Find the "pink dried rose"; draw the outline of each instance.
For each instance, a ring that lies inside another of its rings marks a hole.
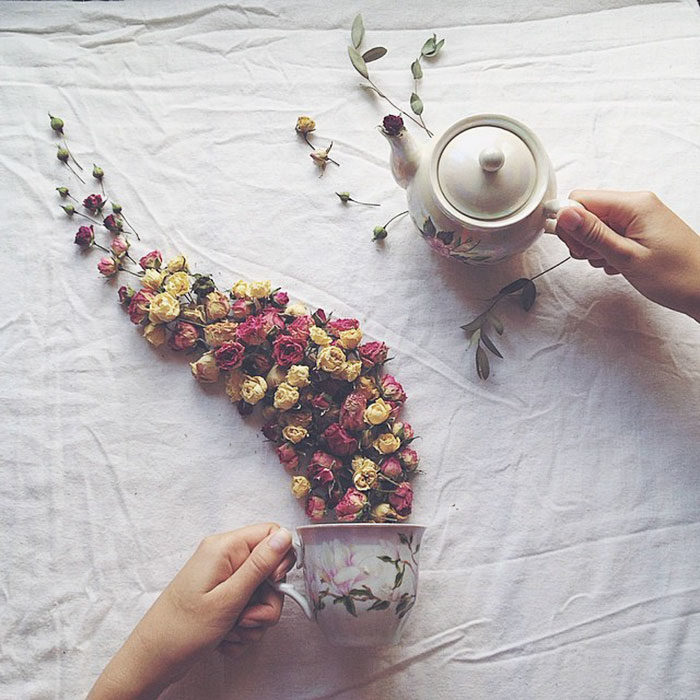
[[[358,445],[357,440],[353,437],[338,423],[333,423],[324,431],[323,436],[331,453],[338,456],[348,456],[354,453],[357,449]]]
[[[304,315],[296,318],[287,328],[287,332],[293,337],[305,343],[308,341],[310,328],[315,325],[311,316]]]
[[[380,386],[383,398],[387,400],[402,403],[406,401],[407,397],[401,384],[391,375],[386,374],[382,377],[380,382]]]
[[[132,288],[123,285],[119,288],[118,293],[119,303],[123,305],[129,303],[134,296],[135,292]]]
[[[395,491],[390,494],[389,498],[389,502],[394,508],[399,516],[406,517],[411,513],[413,497],[413,491],[410,482],[401,482]]]
[[[293,364],[298,364],[303,360],[305,347],[304,343],[297,339],[290,336],[283,335],[278,337],[273,344],[273,355],[277,364],[283,367],[287,367]]]
[[[277,291],[272,296],[272,302],[279,307],[284,308],[289,302],[289,297],[287,293],[283,291]]]
[[[329,396],[324,393],[321,393],[314,396],[311,401],[312,406],[317,409],[322,411],[326,411],[330,406]]]
[[[312,521],[317,522],[323,519],[326,511],[326,501],[321,496],[315,495],[311,495],[307,500],[305,510],[307,517]]]
[[[403,473],[403,468],[398,458],[392,455],[392,456],[386,459],[381,463],[380,468],[381,473],[392,479],[397,479],[402,477]]]
[[[231,312],[234,318],[238,320],[244,319],[252,313],[254,307],[252,303],[244,299],[236,299],[231,306]]]
[[[259,345],[265,342],[266,336],[263,326],[263,322],[260,316],[250,316],[236,328],[236,334],[239,341],[247,345]]]
[[[192,347],[196,344],[199,337],[199,332],[197,327],[192,324],[183,321],[179,321],[175,326],[174,331],[169,340],[169,344],[172,349],[180,351],[186,350]]]
[[[116,218],[114,214],[111,214],[103,219],[103,225],[111,232],[117,232],[122,230],[122,226],[121,221]]]
[[[92,225],[88,226],[80,226],[75,236],[74,242],[77,245],[84,248],[90,247],[94,241],[94,230]]]
[[[382,124],[384,132],[388,135],[395,136],[399,134],[404,128],[404,123],[402,117],[399,115],[388,115],[384,117]]]
[[[398,437],[403,443],[407,440],[413,439],[415,435],[412,426],[408,423],[399,421],[395,421],[392,427],[392,433]]]
[[[284,443],[277,448],[277,454],[280,461],[289,472],[297,468],[299,463],[299,456],[293,446],[288,443]]]
[[[368,498],[366,494],[354,488],[349,488],[335,507],[334,511],[339,522],[353,522],[361,518],[368,503]]]
[[[367,407],[367,398],[363,393],[356,391],[350,393],[343,402],[340,413],[340,424],[345,430],[356,432],[361,431],[364,427],[364,412]]]
[[[121,236],[116,236],[112,241],[111,245],[111,249],[115,256],[121,257],[127,253],[129,247],[129,243]]]
[[[155,269],[160,269],[162,262],[162,256],[161,252],[157,250],[154,250],[149,252],[140,258],[139,263],[142,269],[146,270],[150,268]]]
[[[146,289],[140,289],[132,298],[128,310],[131,322],[135,324],[140,324],[145,320],[148,315],[151,300],[156,296],[156,292]]]
[[[103,207],[105,203],[102,198],[100,194],[93,194],[86,197],[83,201],[83,206],[87,209],[94,214],[98,211]]]
[[[266,336],[274,329],[282,329],[286,325],[278,310],[271,307],[268,307],[262,311],[259,315],[263,330]]]
[[[384,342],[373,341],[359,346],[357,350],[364,368],[371,368],[386,361],[388,352],[388,348]]]
[[[245,349],[243,345],[235,341],[224,343],[218,348],[214,352],[217,364],[221,370],[231,370],[238,367],[242,364]]]
[[[325,329],[329,334],[337,336],[343,331],[359,328],[359,321],[356,319],[349,319],[333,319],[327,322]]]
[[[403,466],[409,471],[414,471],[418,465],[419,459],[417,452],[409,447],[404,447],[398,454],[399,458]]]
[[[311,464],[308,469],[308,475],[314,484],[318,486],[323,486],[334,483],[335,476],[332,470],[317,465]]]
[[[313,453],[311,460],[311,465],[315,465],[321,468],[326,468],[336,472],[342,468],[342,462],[334,456],[320,450]]]
[[[110,277],[115,275],[118,271],[119,267],[118,262],[112,257],[103,257],[98,263],[98,269],[101,274],[106,277]]]

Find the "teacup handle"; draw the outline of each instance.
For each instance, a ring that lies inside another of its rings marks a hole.
[[[569,207],[573,207],[581,209],[586,209],[580,202],[569,199],[552,199],[543,203],[545,218],[545,233],[554,234],[558,215],[563,208]]]
[[[270,582],[272,588],[281,593],[288,596],[296,602],[301,608],[308,619],[313,620],[314,618],[312,607],[310,602],[306,595],[297,589],[292,584],[284,582]],[[296,568],[302,568],[304,563],[304,551],[303,546],[295,534],[292,538],[292,545],[296,560]]]

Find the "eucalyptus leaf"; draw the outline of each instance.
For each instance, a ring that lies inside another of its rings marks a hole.
[[[485,381],[490,373],[490,364],[485,350],[479,345],[476,351],[476,365],[478,377]]]
[[[355,49],[359,48],[363,40],[365,31],[362,16],[360,13],[354,19],[352,26],[351,32],[351,36],[352,44]]]
[[[532,307],[535,301],[537,291],[535,284],[531,280],[527,280],[527,284],[523,288],[520,299],[521,306],[525,311],[529,311]]]
[[[526,284],[531,281],[527,278],[519,278],[502,288],[499,292],[499,294],[505,295],[513,293],[519,291],[524,288]]]
[[[421,49],[421,55],[425,56],[429,56],[434,55],[435,50],[436,46],[436,37],[434,33],[433,36],[426,41]]]
[[[469,349],[479,342],[479,341],[481,337],[481,331],[482,333],[481,327],[478,327],[473,333],[470,338],[468,349]]]
[[[484,314],[481,314],[474,319],[470,322],[460,327],[466,332],[470,333],[476,330],[481,327],[484,321]]]
[[[433,55],[437,55],[437,54],[441,49],[445,42],[445,41],[446,40],[442,39],[435,45],[435,50]]]
[[[422,101],[418,95],[415,92],[411,94],[410,103],[411,108],[413,112],[417,115],[421,115],[423,111],[424,107]]]
[[[352,63],[354,68],[365,78],[369,79],[368,70],[365,62],[362,57],[354,47],[348,46],[348,54]]]
[[[503,356],[485,332],[482,330],[481,336],[481,340],[488,350],[490,350],[493,354],[502,359],[503,359]]]
[[[382,57],[387,53],[387,48],[379,46],[370,49],[363,54],[362,55],[363,60],[367,63],[377,60]]]
[[[504,327],[503,323],[499,317],[492,312],[489,312],[489,319],[498,335],[502,335],[504,331]]]
[[[423,77],[423,73],[421,65],[419,60],[415,60],[411,65],[411,71],[414,79],[418,80]]]

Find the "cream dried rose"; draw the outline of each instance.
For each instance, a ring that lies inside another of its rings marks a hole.
[[[276,409],[284,411],[293,408],[299,400],[299,392],[297,388],[292,386],[286,382],[282,382],[277,388],[274,397],[274,406]]]
[[[285,370],[278,365],[274,365],[271,370],[267,373],[266,379],[268,386],[273,388],[278,386],[284,382],[286,378],[286,374]]]
[[[271,292],[271,283],[268,279],[263,281],[254,281],[249,284],[248,290],[249,296],[255,299],[261,299],[269,296]]]
[[[341,348],[336,346],[325,346],[319,352],[317,358],[317,367],[327,372],[332,373],[342,371],[346,363],[346,358],[345,354]]]
[[[289,369],[286,376],[286,381],[291,385],[298,388],[304,387],[310,384],[309,377],[309,367],[302,365],[292,365]]]
[[[205,296],[205,306],[207,317],[210,321],[215,321],[223,319],[229,314],[230,308],[230,302],[226,295],[218,291],[212,291]]]
[[[381,398],[379,398],[365,409],[363,416],[365,421],[371,425],[379,425],[384,422],[390,417],[392,409],[390,405]]]
[[[141,279],[142,286],[148,289],[155,291],[159,289],[163,281],[164,273],[153,268],[150,268],[145,270],[143,277]]]
[[[307,437],[308,433],[307,429],[300,426],[294,425],[288,425],[283,429],[282,434],[286,440],[294,444],[297,444]]]
[[[244,401],[249,404],[254,405],[264,398],[267,390],[267,385],[265,379],[259,376],[247,376],[241,386],[241,395]]]
[[[179,271],[170,275],[165,281],[165,290],[173,295],[177,297],[185,294],[190,291],[190,282],[187,273],[183,271]]]
[[[361,341],[363,336],[362,331],[358,328],[349,329],[341,331],[339,335],[339,342],[341,346],[346,349],[353,349],[357,347]]]
[[[401,444],[400,440],[397,437],[390,433],[384,433],[374,440],[373,445],[381,454],[391,454],[400,448]]]
[[[213,348],[217,348],[227,342],[235,342],[237,339],[236,330],[239,324],[229,321],[223,321],[207,325],[204,329],[204,337],[206,344]]]
[[[310,338],[312,342],[319,346],[324,347],[330,345],[331,341],[330,337],[325,330],[316,326],[312,326],[309,330]]]
[[[236,403],[241,400],[242,396],[241,391],[242,385],[245,380],[246,375],[238,369],[235,369],[230,371],[226,381],[226,392],[232,402]]]
[[[349,382],[354,382],[359,376],[361,372],[362,368],[362,362],[358,360],[354,361],[348,361],[345,366],[343,372],[343,379]]]
[[[149,323],[144,326],[143,333],[144,338],[152,345],[155,347],[161,346],[166,340],[166,334],[165,327],[162,325],[153,323]]]
[[[187,271],[188,268],[186,258],[182,255],[178,255],[171,259],[167,264],[166,268],[168,273],[175,273],[181,271]]]
[[[219,369],[214,356],[213,352],[207,352],[201,356],[198,360],[190,364],[191,370],[193,375],[198,381],[206,383],[216,382],[219,377]]]
[[[150,303],[149,314],[149,321],[156,323],[166,323],[175,320],[178,316],[180,312],[180,305],[178,301],[174,296],[167,292],[162,292],[154,297]]]
[[[304,305],[300,303],[296,302],[287,306],[285,312],[290,315],[295,316],[295,317],[308,315],[308,308]]]
[[[250,298],[250,287],[249,283],[243,280],[238,280],[233,286],[231,291],[234,297],[238,299],[243,299]]]
[[[292,479],[291,490],[295,498],[299,499],[306,496],[311,491],[311,483],[305,476],[294,476]]]

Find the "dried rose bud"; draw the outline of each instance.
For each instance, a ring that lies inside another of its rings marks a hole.
[[[102,180],[104,176],[104,172],[103,169],[95,164],[93,164],[93,169],[92,174],[95,179]]]
[[[120,219],[118,219],[112,214],[104,218],[103,225],[111,232],[117,232],[123,230],[123,225]]]
[[[272,300],[273,304],[283,309],[289,302],[289,297],[287,293],[283,291],[277,291],[272,296]]]
[[[69,195],[69,189],[66,187],[57,187],[56,190],[63,199]]]
[[[214,280],[208,275],[198,275],[192,286],[192,291],[199,297],[206,297],[206,295],[216,290]]]
[[[54,116],[49,113],[51,129],[58,133],[63,134],[64,121],[60,118]]]
[[[74,243],[79,246],[85,248],[89,247],[93,244],[94,240],[94,233],[93,226],[80,226],[75,236]]]
[[[161,266],[162,262],[162,255],[159,250],[154,250],[149,252],[143,256],[139,260],[139,264],[143,270],[150,269],[154,269],[159,270]]]
[[[323,309],[318,309],[313,313],[312,317],[314,321],[317,326],[323,326],[327,323],[328,319],[327,315]]]
[[[106,277],[110,277],[116,274],[119,268],[118,262],[112,257],[103,257],[98,263],[98,269],[101,274]]]
[[[348,192],[336,192],[336,195],[340,198],[341,202],[346,203],[351,200],[350,193]]]
[[[70,154],[68,150],[64,147],[58,145],[57,154],[57,158],[62,162],[67,163]]]
[[[61,208],[64,210],[67,215],[71,216],[73,215],[75,211],[75,207],[71,204],[67,204],[65,205],[61,205]]]
[[[115,256],[119,258],[123,256],[127,253],[129,246],[128,241],[124,238],[120,236],[116,236],[112,241],[111,245],[111,249]]]
[[[129,304],[135,293],[135,290],[128,286],[122,285],[118,291],[119,303],[123,305]]]
[[[298,117],[295,129],[297,133],[303,134],[307,134],[315,130],[316,126],[314,120],[307,116]]]
[[[122,210],[122,207],[118,203],[112,202],[111,206],[114,214],[120,214]]]
[[[83,206],[94,214],[95,213],[102,209],[105,203],[102,198],[100,194],[93,194],[86,197],[83,201]]]
[[[398,135],[405,127],[402,117],[399,115],[387,115],[383,120],[382,126],[384,131],[387,135],[394,136]]]
[[[373,230],[373,241],[382,240],[386,238],[388,234],[387,229],[383,226],[376,226]]]

